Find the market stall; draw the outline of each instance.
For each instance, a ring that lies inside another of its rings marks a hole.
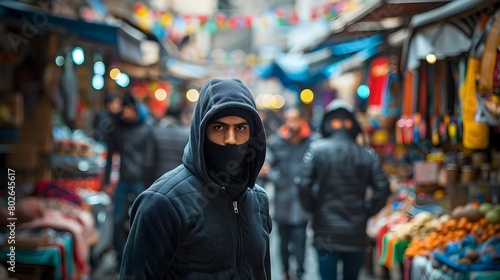
[[[378,231],[379,263],[390,269],[399,264],[405,279],[495,279],[499,277],[500,265],[499,251],[500,176],[498,126],[491,114],[498,105],[497,84],[494,84],[497,71],[491,62],[497,61],[498,35],[493,27],[498,25],[498,6],[490,1],[467,2],[465,6],[457,1],[423,14],[414,16],[409,26],[410,34],[404,45],[402,56],[403,81],[401,113],[395,125],[394,143],[388,142],[393,148],[385,150],[386,160],[385,165],[387,174],[407,175],[406,181],[413,193],[398,213],[402,218],[388,222]],[[482,100],[488,100],[488,110]],[[405,165],[404,171],[399,167]]]
[[[43,8],[12,1],[3,1],[0,5],[1,34],[22,40],[22,44],[8,44],[0,52],[4,81],[0,87],[0,159],[5,169],[9,168],[15,175],[9,185],[2,179],[0,212],[2,219],[0,263],[4,269],[9,267],[11,244],[7,242],[12,233],[6,226],[9,202],[15,199],[16,215],[16,274],[8,270],[11,277],[30,279],[79,279],[90,276],[92,271],[101,261],[103,253],[111,250],[111,197],[100,189],[105,164],[106,146],[92,139],[92,132],[89,128],[92,116],[101,106],[101,98],[105,87],[112,90],[122,87],[106,75],[106,66],[115,61],[120,62],[119,66],[132,63],[141,69],[158,61],[158,48],[154,48],[145,58],[140,43],[151,38],[123,21],[92,21],[69,17],[62,12],[57,14]],[[37,31],[24,38],[22,19],[31,19],[42,16],[47,21],[37,26]],[[138,72],[130,70],[131,76]],[[123,66],[122,71],[130,69]]]

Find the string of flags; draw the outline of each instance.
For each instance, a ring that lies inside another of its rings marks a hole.
[[[335,19],[343,12],[354,10],[359,6],[352,1],[343,0],[333,3],[328,3],[320,6],[312,7],[308,18],[300,17],[297,10],[286,11],[280,8],[276,8],[261,15],[249,14],[236,14],[229,16],[223,13],[217,13],[214,15],[185,15],[175,14],[171,12],[164,12],[151,9],[143,2],[136,2],[133,6],[132,10],[135,21],[141,29],[151,32],[156,36],[161,39],[169,37],[180,37],[174,35],[178,34],[187,35],[195,33],[201,30],[205,30],[212,34],[225,30],[236,30],[256,28],[294,26],[306,21],[312,22],[317,21],[330,21]]]

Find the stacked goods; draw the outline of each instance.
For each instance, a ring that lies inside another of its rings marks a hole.
[[[441,216],[442,217],[437,218],[432,214],[428,212],[422,212],[418,214],[411,220],[408,223],[395,225],[392,231],[394,236],[398,237],[398,240],[404,241],[408,241],[416,239],[424,239],[436,230],[440,226],[447,221],[450,217],[446,214]]]
[[[496,224],[500,223],[500,205],[495,205],[495,206],[490,203],[484,203],[480,205],[479,210],[485,217],[486,220],[491,223]]]
[[[433,251],[445,250],[450,242],[462,242],[466,236],[470,236],[478,245],[495,236],[500,236],[500,224],[498,218],[500,210],[500,206],[492,206],[491,208],[474,203],[470,203],[464,206],[458,206],[452,211],[450,219],[439,226],[425,238],[416,238],[412,239],[410,244],[405,252],[405,256],[409,257],[422,256],[428,256]],[[489,215],[489,211],[497,211]],[[489,208],[486,213],[487,208]]]

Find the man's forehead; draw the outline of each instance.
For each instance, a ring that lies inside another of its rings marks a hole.
[[[248,121],[243,118],[239,116],[225,116],[214,121],[213,123],[224,124],[230,125],[235,124],[248,125]]]

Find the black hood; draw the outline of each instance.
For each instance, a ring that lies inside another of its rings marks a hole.
[[[266,147],[266,137],[264,127],[259,115],[252,95],[249,90],[241,81],[234,79],[227,80],[213,79],[205,83],[201,89],[199,98],[194,109],[190,125],[190,134],[189,141],[184,151],[183,162],[187,169],[203,181],[209,183],[213,183],[208,174],[204,158],[204,146],[206,126],[211,117],[221,110],[232,107],[241,108],[250,111],[254,119],[253,121],[254,125],[251,129],[251,136],[249,142],[247,153],[249,177],[248,186],[253,187],[265,159]]]
[[[329,103],[325,109],[323,119],[321,125],[321,132],[324,137],[328,137],[336,133],[331,128],[329,123],[333,116],[337,115],[341,115],[351,119],[353,125],[352,129],[355,135],[359,134],[362,130],[360,125],[355,116],[353,107],[348,104],[348,103],[341,99],[335,99]],[[339,132],[343,130],[338,130]]]

